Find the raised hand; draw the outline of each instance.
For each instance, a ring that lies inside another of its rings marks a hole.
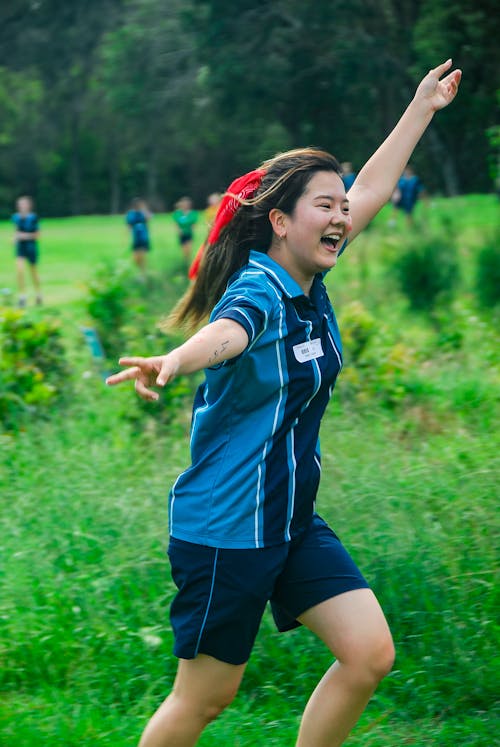
[[[414,100],[426,104],[434,112],[445,107],[452,102],[457,93],[461,78],[462,72],[458,69],[454,70],[441,80],[439,79],[451,68],[452,62],[451,58],[444,63],[431,70],[423,79],[416,90]]]

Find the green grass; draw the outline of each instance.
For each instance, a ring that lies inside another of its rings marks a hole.
[[[133,395],[129,389],[107,390],[92,370],[86,350],[78,341],[77,326],[85,320],[85,285],[102,258],[128,260],[127,237],[121,219],[98,217],[44,221],[43,268],[49,312],[62,315],[74,370],[71,399],[48,420],[36,420],[18,433],[0,435],[0,743],[6,747],[95,745],[121,747],[134,745],[148,717],[168,692],[176,667],[167,610],[174,592],[166,559],[167,491],[188,460],[187,413],[166,427],[142,412],[142,423],[127,417]],[[495,318],[476,313],[471,287],[465,288],[449,316],[464,338],[458,350],[440,345],[435,327],[423,316],[409,315],[403,298],[391,287],[387,265],[404,233],[401,227],[387,229],[383,214],[328,281],[339,306],[360,294],[392,345],[401,339],[415,351],[415,363],[408,375],[412,389],[400,406],[386,406],[377,391],[349,389],[347,372],[323,421],[322,438],[324,473],[318,502],[321,513],[332,523],[374,587],[389,620],[398,650],[393,673],[383,682],[347,744],[366,747],[437,746],[491,747],[498,740],[498,522],[497,517],[499,380]],[[305,629],[279,636],[266,615],[236,703],[201,736],[200,747],[292,744],[307,696],[332,658]],[[472,196],[437,207],[459,213],[464,244],[458,247],[463,267],[482,238],[471,226],[494,221],[493,200]],[[181,273],[175,237],[166,217],[155,217],[151,263],[155,272]],[[11,283],[11,264],[0,265],[0,286]],[[12,229],[0,225],[1,247]]]
[[[87,285],[98,265],[104,262],[131,261],[130,238],[123,216],[87,216],[61,219],[42,219],[40,241],[40,271],[46,305],[58,307],[71,305],[85,298]],[[169,215],[157,215],[151,221],[152,250],[149,255],[149,267],[158,272],[184,272],[174,224]],[[13,230],[12,223],[0,221],[0,288],[15,289],[15,280],[12,242]],[[205,225],[201,219],[195,228],[194,250],[205,237]]]

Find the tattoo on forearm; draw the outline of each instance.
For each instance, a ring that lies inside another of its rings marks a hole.
[[[210,366],[215,364],[227,348],[230,341],[227,340],[223,342],[219,346],[208,359],[208,365]]]

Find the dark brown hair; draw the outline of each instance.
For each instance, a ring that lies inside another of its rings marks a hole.
[[[330,153],[314,148],[303,148],[284,152],[263,163],[261,168],[266,172],[258,189],[251,199],[240,200],[241,205],[229,224],[222,230],[217,242],[206,247],[196,280],[174,309],[167,322],[167,327],[183,325],[190,329],[196,328],[207,316],[225,291],[229,278],[248,261],[250,249],[268,252],[274,232],[268,215],[274,207],[291,216],[299,198],[303,195],[312,176],[319,171],[332,171],[340,175],[341,171],[339,163]]]

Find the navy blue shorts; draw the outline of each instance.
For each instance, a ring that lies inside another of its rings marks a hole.
[[[184,234],[180,234],[179,237],[179,241],[181,245],[183,245],[192,241],[193,239],[193,233],[186,233]]]
[[[132,251],[150,251],[150,243],[149,239],[145,239],[147,240],[138,241],[134,241],[132,245]]]
[[[36,265],[38,260],[38,254],[37,245],[35,241],[31,240],[25,240],[21,241],[16,241],[16,256],[27,260],[29,264]]]
[[[180,658],[191,659],[202,653],[232,664],[244,664],[249,658],[267,602],[271,604],[272,613],[278,630],[282,632],[299,626],[297,617],[317,604],[347,591],[369,587],[366,581],[336,535],[317,514],[305,532],[298,538],[282,545],[258,549],[225,549],[209,547],[171,538],[168,550],[173,576],[178,592],[171,605],[171,621],[175,637],[174,654]]]

